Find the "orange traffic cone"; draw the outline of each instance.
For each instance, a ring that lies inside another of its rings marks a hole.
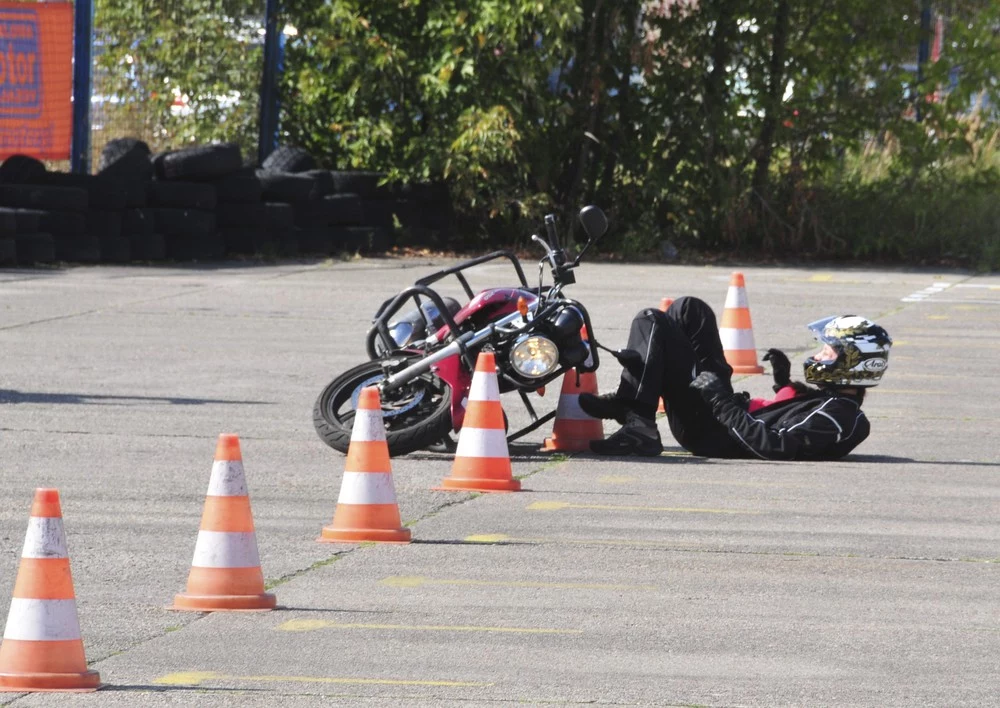
[[[741,272],[733,272],[719,329],[721,341],[726,359],[736,374],[762,374],[764,369],[758,363],[752,329],[751,318],[746,294],[744,277]]]
[[[55,489],[36,489],[23,549],[0,651],[0,691],[15,692],[60,691],[95,691],[101,683],[98,671],[88,670],[77,614],[74,589],[62,520],[59,492]]]
[[[496,371],[495,355],[491,352],[481,352],[478,357],[470,388],[468,404],[459,437],[450,476],[446,477],[437,490],[444,491],[512,492],[521,490],[521,482],[513,478],[506,437],[503,411],[499,396],[499,389]]]
[[[177,594],[171,609],[183,611],[263,611],[273,609],[276,604],[276,596],[265,591],[238,435],[222,433],[219,437],[186,592]]]
[[[580,393],[598,394],[596,373],[592,372],[581,373],[575,370],[567,371],[564,377],[551,438],[544,439],[543,450],[556,451],[588,451],[590,441],[604,439],[603,422],[586,414],[580,407],[578,401]],[[585,326],[580,332],[585,342],[589,340]]]
[[[673,299],[666,297],[661,300],[659,308],[661,312],[666,312],[673,303]],[[665,401],[661,398],[658,405],[657,413],[666,413]]]
[[[355,415],[342,485],[332,524],[323,528],[319,541],[352,543],[366,541],[393,543],[408,543],[411,539],[411,530],[403,527],[395,493],[378,389],[374,387],[364,387],[361,392]]]

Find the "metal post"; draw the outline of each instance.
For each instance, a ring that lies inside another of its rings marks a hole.
[[[93,8],[92,0],[75,0],[74,9],[73,106],[73,126],[71,148],[71,170],[76,173],[88,174],[90,163],[90,110],[92,86],[92,42]]]
[[[265,21],[266,30],[264,48],[264,62],[260,95],[260,115],[258,161],[260,165],[277,146],[278,132],[279,101],[277,82],[282,69],[283,41],[282,31],[278,26],[279,0],[266,0]]]
[[[923,66],[930,59],[931,21],[931,0],[921,0],[920,31],[920,41],[918,49],[917,72],[917,94],[916,119],[919,123],[922,119],[922,104],[925,99],[923,86],[924,76]]]

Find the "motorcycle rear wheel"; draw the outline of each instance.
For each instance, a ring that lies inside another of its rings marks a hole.
[[[452,392],[450,387],[434,374],[428,373],[387,394],[382,401],[382,408],[389,454],[393,457],[428,448],[445,437],[452,428],[451,409]],[[371,361],[351,369],[334,379],[320,394],[314,406],[314,424],[319,437],[329,446],[346,454],[350,444],[354,418],[354,410],[360,390],[363,386],[376,384],[386,376],[378,361]]]

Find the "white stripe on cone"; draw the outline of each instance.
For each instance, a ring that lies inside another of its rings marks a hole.
[[[46,600],[23,598],[12,598],[3,638],[7,640],[42,641],[76,640],[81,639],[81,631],[79,626],[75,599]]]
[[[381,410],[361,409],[356,409],[352,432],[351,441],[368,442],[386,441],[385,430]]]
[[[23,547],[22,558],[64,558],[68,557],[66,541],[62,520],[58,517],[30,517]]]
[[[221,460],[216,460],[213,464],[207,496],[248,496],[248,491],[242,461],[238,460],[231,461]]]
[[[477,371],[474,374],[470,389],[468,401],[499,401],[499,390],[497,377],[495,373]]]
[[[473,428],[463,426],[459,435],[459,440],[456,448],[455,457],[509,457],[505,430],[501,429],[491,429]]]
[[[727,292],[725,307],[726,309],[749,308],[748,300],[745,288],[736,286],[731,286]]]
[[[730,351],[735,350],[755,350],[755,345],[752,330],[748,329],[720,328],[719,331],[721,341],[724,350]]]
[[[338,503],[349,504],[396,504],[396,497],[391,473],[373,472],[357,472],[345,471],[339,496]]]
[[[585,413],[579,405],[579,394],[561,394],[557,408],[557,419],[564,420],[594,420],[594,418]],[[573,375],[571,371],[568,375]]]
[[[214,568],[250,568],[260,566],[259,555],[254,532],[227,532],[199,530],[192,565],[197,567]]]

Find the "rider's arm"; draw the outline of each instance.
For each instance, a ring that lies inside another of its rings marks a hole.
[[[767,421],[741,408],[730,399],[718,398],[712,402],[713,414],[751,455],[765,459],[836,459],[845,455],[868,436],[869,428],[867,420],[854,403],[832,398],[805,401],[776,420]]]
[[[714,416],[751,455],[765,459],[835,458],[845,454],[867,436],[867,424],[857,402],[819,395],[803,396],[800,402],[789,402],[782,406],[777,415],[765,415],[760,412],[750,413],[747,399],[742,395],[733,393],[730,386],[713,373],[705,371],[698,375],[690,384],[710,407]]]

